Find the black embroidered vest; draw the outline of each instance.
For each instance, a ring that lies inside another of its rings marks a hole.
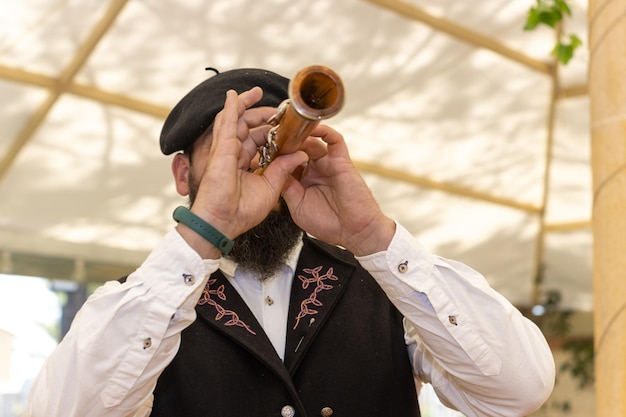
[[[350,253],[306,237],[292,286],[284,364],[280,359],[261,327],[236,291],[219,271],[212,275],[196,308],[198,316],[195,322],[182,332],[181,346],[175,358],[159,378],[156,389],[152,417],[253,417],[257,416],[334,417],[419,417],[415,386],[404,340],[402,317],[370,275],[360,267]]]

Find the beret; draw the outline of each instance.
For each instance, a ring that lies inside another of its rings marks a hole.
[[[239,94],[256,86],[263,88],[263,96],[261,100],[251,107],[266,106],[277,107],[281,102],[288,98],[289,79],[267,70],[247,68],[227,71],[216,74],[201,83],[184,96],[172,110],[165,120],[160,137],[160,143],[161,151],[166,155],[185,149],[195,141],[212,123],[216,116],[223,108],[227,91],[234,88]]]

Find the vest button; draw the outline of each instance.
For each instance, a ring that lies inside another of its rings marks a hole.
[[[332,416],[333,412],[332,408],[328,407],[323,407],[320,413],[322,417],[328,417]]]
[[[281,417],[294,417],[295,415],[295,408],[289,405],[285,405],[281,410]]]

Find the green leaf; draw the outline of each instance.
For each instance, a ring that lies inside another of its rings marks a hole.
[[[539,11],[539,21],[553,28],[562,20],[562,15],[561,11],[555,8],[550,7]]]
[[[575,35],[569,35],[569,43],[564,42],[562,41],[558,42],[552,51],[552,55],[556,57],[561,63],[566,64],[570,61],[573,56],[575,50],[583,44],[580,38]]]
[[[563,12],[571,16],[571,11],[566,1],[567,0],[537,0],[537,5],[530,8],[524,28],[526,30],[531,30],[540,24],[544,24],[554,28],[563,18]]]
[[[571,16],[572,15],[571,10],[569,7],[569,6],[565,0],[555,0],[555,7],[559,9],[560,11],[564,12],[569,16]]]
[[[556,28],[559,23],[563,20],[564,14],[571,17],[572,13],[567,0],[536,0],[536,6],[530,8],[526,20],[524,27],[526,31],[532,30],[542,24],[546,25],[552,28]],[[554,56],[563,64],[567,64],[573,56],[574,52],[583,42],[575,35],[569,35],[569,42],[561,41],[558,42],[550,53]]]
[[[524,27],[525,30],[531,30],[536,28],[540,24],[545,24],[553,28],[555,27],[558,22],[562,20],[562,14],[558,9],[541,4],[535,8],[531,8],[527,17],[526,23]]]
[[[573,35],[569,35],[570,43],[570,44],[574,50],[580,46],[582,45],[582,41],[578,36],[571,34]]]
[[[558,42],[554,48],[551,54],[557,58],[560,62],[564,64],[564,65],[568,63],[571,58],[572,58],[574,49],[571,45]]]
[[[539,14],[536,8],[531,8],[529,11],[524,29],[525,30],[531,30],[535,29],[540,22],[539,19]]]

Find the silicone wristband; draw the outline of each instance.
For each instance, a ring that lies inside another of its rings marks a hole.
[[[234,241],[229,239],[208,223],[185,207],[179,206],[173,211],[173,219],[187,226],[197,233],[220,250],[224,256],[230,252],[234,245]]]

